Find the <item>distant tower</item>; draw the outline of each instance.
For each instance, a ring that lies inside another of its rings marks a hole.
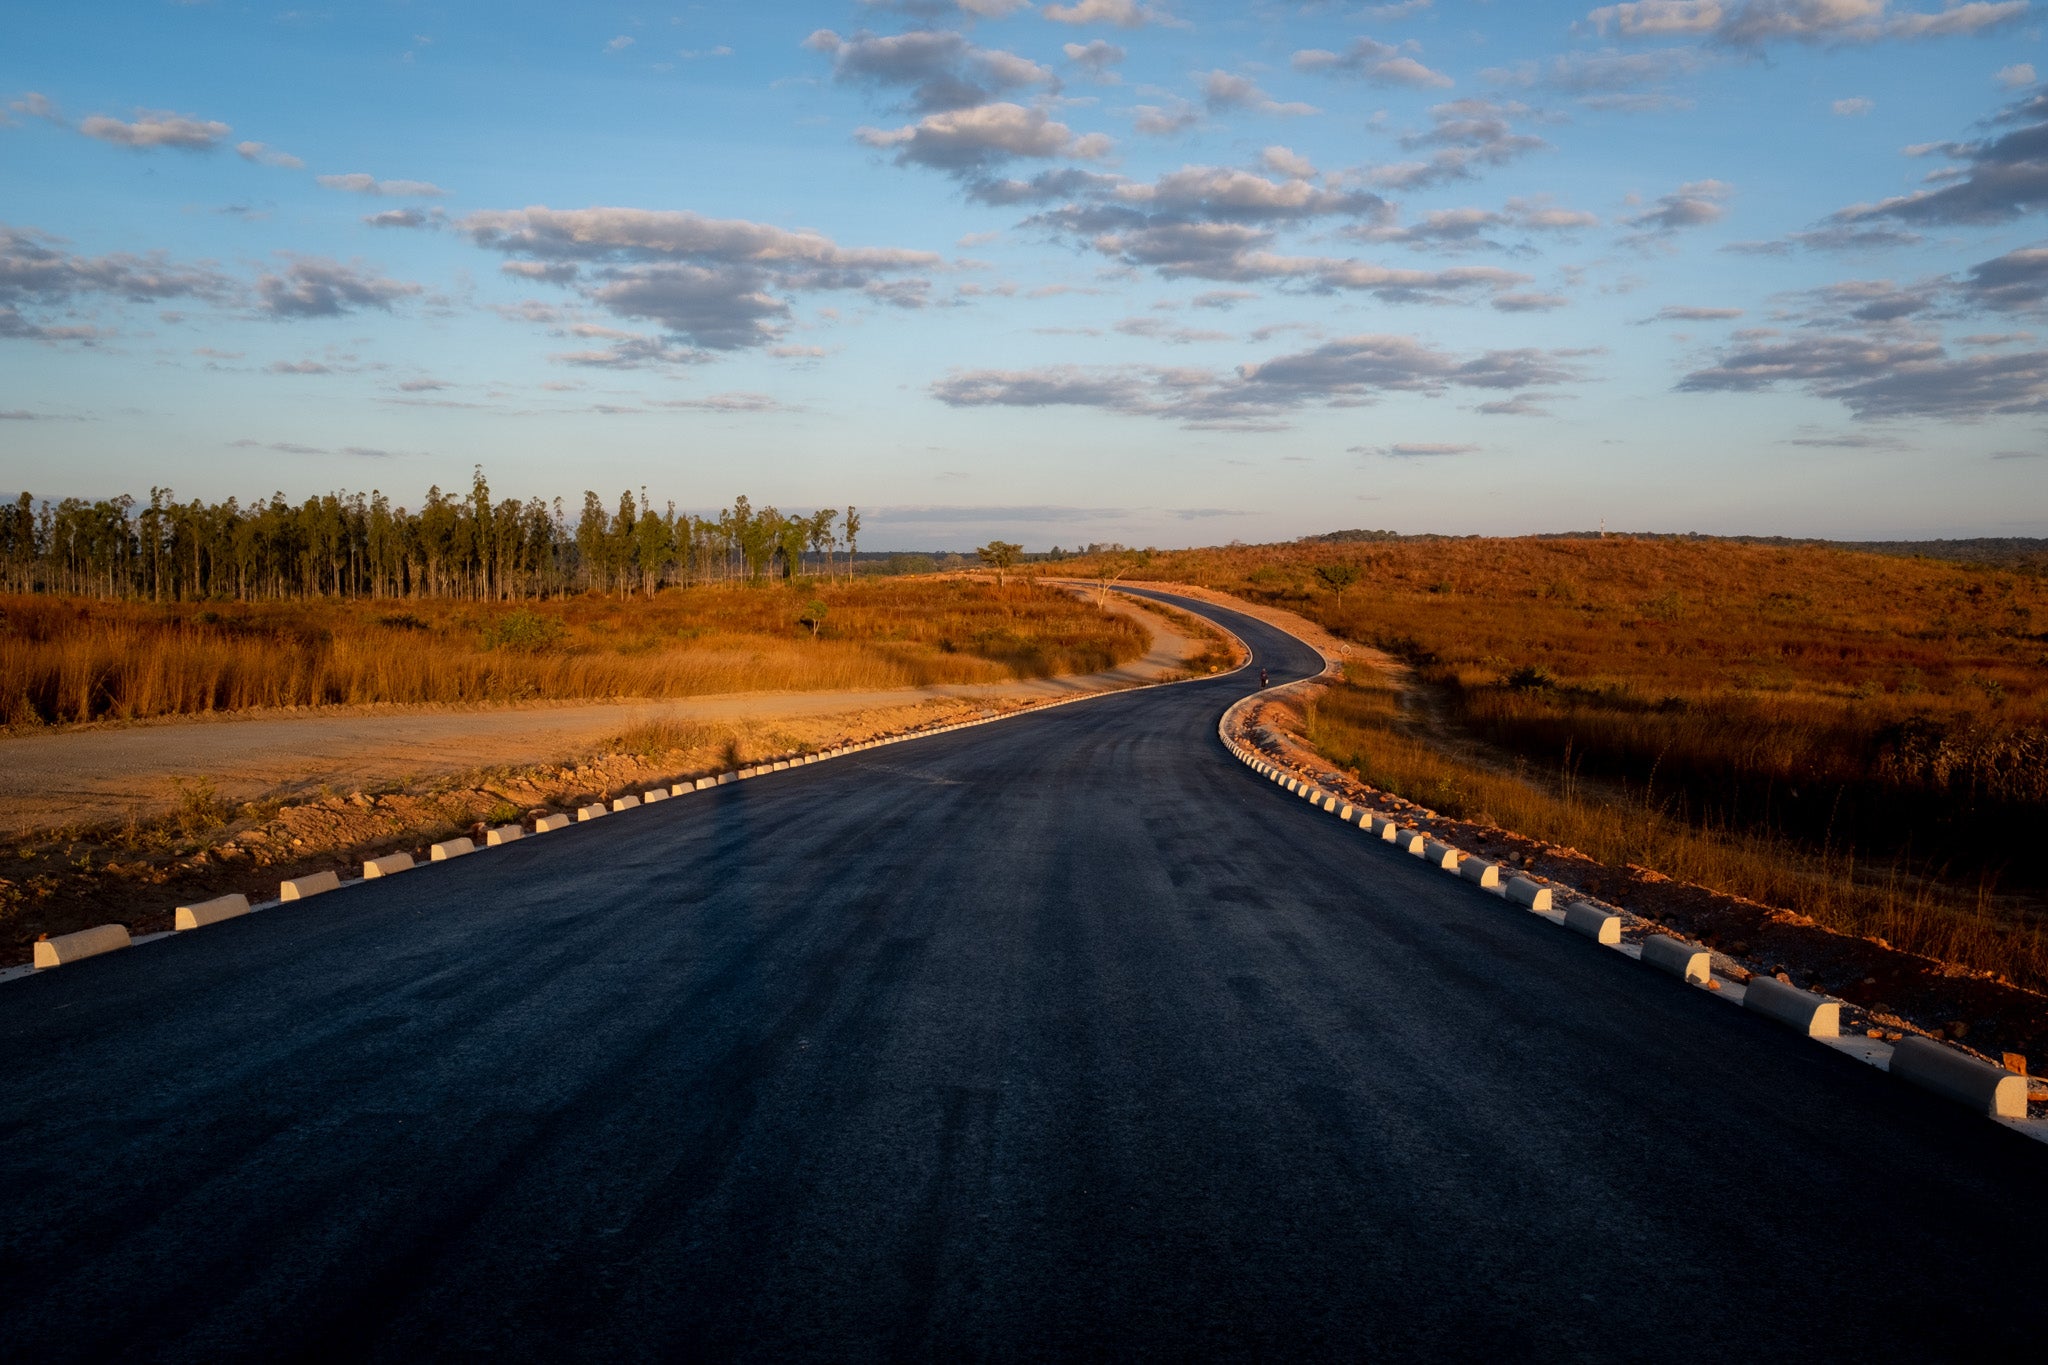
[[[1605,537],[1605,531],[1604,516],[1602,516],[1600,520],[1600,537],[1604,539]]]

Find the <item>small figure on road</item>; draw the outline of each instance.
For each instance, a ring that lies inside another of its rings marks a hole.
[[[1259,676],[1261,689],[1268,687],[1268,673],[1266,669],[1261,667]]]

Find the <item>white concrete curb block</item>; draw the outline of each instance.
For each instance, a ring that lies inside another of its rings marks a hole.
[[[1641,954],[1641,962],[1687,981],[1704,984],[1710,980],[1710,953],[1665,935],[1654,935],[1644,941]]]
[[[497,847],[517,841],[525,836],[523,826],[516,824],[508,824],[487,830],[486,843],[487,847]]]
[[[600,803],[592,803],[578,809],[576,813],[578,822],[584,822],[604,817],[611,813]]]
[[[628,795],[615,799],[611,804],[611,811],[618,812],[638,808],[642,803],[639,797]]]
[[[1840,1004],[1769,977],[1753,976],[1747,984],[1743,1002],[1744,1007],[1814,1038],[1839,1037]]]
[[[564,813],[545,815],[537,818],[535,824],[535,833],[541,833],[550,832],[568,827],[573,821],[570,815]]]
[[[1521,877],[1514,877],[1508,881],[1504,890],[1507,899],[1533,911],[1550,911],[1553,907],[1553,894],[1551,889]]]
[[[132,940],[126,927],[118,924],[107,924],[35,942],[34,948],[34,968],[45,969],[68,964],[90,957],[129,947]]]
[[[1463,855],[1453,847],[1431,840],[1426,842],[1421,856],[1429,866],[1454,873],[1458,871],[1460,859]]]
[[[1418,831],[1396,827],[1392,841],[1397,849],[1417,857],[1425,857],[1425,849],[1428,842],[1427,838]]]
[[[1971,1107],[1993,1118],[2026,1118],[2028,1081],[2022,1076],[1921,1037],[1907,1036],[1894,1046],[1890,1064],[1890,1074],[1909,1083]]]
[[[1564,921],[1566,927],[1603,945],[1614,946],[1621,942],[1621,921],[1619,916],[1586,902],[1575,902],[1565,908]]]
[[[339,874],[331,869],[280,883],[279,901],[298,901],[339,889],[340,881]]]
[[[1463,878],[1474,882],[1483,889],[1497,889],[1501,884],[1497,865],[1475,857],[1470,857],[1460,864],[1458,870]]]
[[[642,792],[641,799],[644,805],[669,799],[672,794],[668,789],[657,788]]]
[[[433,862],[441,862],[468,855],[477,850],[472,840],[466,837],[459,837],[431,845],[429,859]]]
[[[397,852],[374,859],[366,860],[363,866],[363,875],[366,880],[396,875],[412,869],[415,865],[411,855],[403,852]]]
[[[177,906],[174,912],[174,931],[183,931],[196,929],[250,913],[250,905],[245,895],[236,893],[195,904]]]

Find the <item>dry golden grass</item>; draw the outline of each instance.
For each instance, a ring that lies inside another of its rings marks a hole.
[[[1423,540],[1224,548],[1152,554],[1130,579],[1192,582],[1300,613],[1342,637],[1383,648],[1414,667],[1419,708],[1396,725],[1374,722],[1361,692],[1332,693],[1323,728],[1372,783],[1451,812],[1483,812],[1509,828],[1813,915],[1827,924],[1996,969],[2041,971],[2040,931],[2002,892],[2040,893],[2048,871],[2033,854],[2048,795],[2048,582],[2025,573],[1832,549],[1620,537]],[[1316,570],[1357,577],[1339,594]],[[1473,739],[1498,761],[1474,761]]]
[[[1405,796],[1455,818],[1488,824],[1573,848],[1611,866],[1640,865],[1681,881],[1799,911],[1840,931],[1880,938],[1907,951],[2000,973],[2033,990],[2048,988],[2048,938],[2039,919],[1999,907],[1984,884],[1958,887],[1900,865],[1861,865],[1852,849],[1807,847],[1762,827],[1705,827],[1679,818],[1647,792],[1596,789],[1541,773],[1504,771],[1461,760],[1416,734],[1390,683],[1377,680],[1336,682],[1307,709],[1307,736],[1320,753],[1370,785]]]
[[[160,606],[30,597],[0,598],[0,719],[15,726],[329,704],[502,702],[541,698],[671,697],[762,690],[860,690],[951,683],[979,683],[1100,670],[1144,655],[1146,632],[1054,590],[950,580],[887,580],[838,584],[703,587],[667,592],[648,602],[589,597],[514,606],[427,602],[330,602]]]

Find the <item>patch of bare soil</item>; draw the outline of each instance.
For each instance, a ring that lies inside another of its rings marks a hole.
[[[354,877],[365,859],[401,850],[422,861],[433,842],[539,816],[788,754],[800,754],[1068,696],[1160,682],[1215,669],[1215,643],[1187,624],[1122,603],[1109,604],[1150,630],[1153,647],[1143,659],[1100,674],[999,685],[853,694],[766,694],[688,702],[461,712],[453,709],[266,717],[261,721],[88,728],[0,743],[0,758],[51,745],[33,764],[11,763],[0,787],[21,830],[0,848],[0,967],[27,962],[36,938],[112,922],[140,935],[168,929],[176,906],[239,891],[257,902],[274,898],[280,881],[328,869]],[[53,826],[50,812],[82,809],[101,817]]]

